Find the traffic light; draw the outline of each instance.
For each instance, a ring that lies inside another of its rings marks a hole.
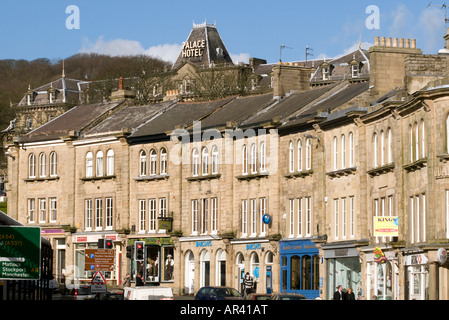
[[[135,261],[144,261],[144,242],[142,241],[136,241],[135,244]]]
[[[113,241],[109,239],[106,239],[104,242],[104,248],[107,249],[113,249]]]
[[[128,245],[126,248],[126,256],[128,259],[132,259],[132,250],[133,246],[132,245]]]
[[[98,239],[98,249],[104,249],[105,245],[105,239]]]

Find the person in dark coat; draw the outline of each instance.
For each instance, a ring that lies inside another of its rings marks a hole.
[[[142,274],[140,273],[139,273],[136,278],[136,282],[135,286],[144,286],[144,282],[142,278]]]
[[[352,288],[350,286],[347,290],[347,291],[344,295],[344,300],[355,300],[355,295]]]
[[[334,294],[333,296],[333,300],[344,300],[344,295],[343,288],[340,284],[337,288],[337,290]]]

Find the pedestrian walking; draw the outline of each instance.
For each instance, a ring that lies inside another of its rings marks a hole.
[[[131,281],[130,275],[131,274],[127,273],[124,279],[123,283],[123,287],[129,287],[131,286],[130,279]]]
[[[340,284],[337,288],[337,290],[334,294],[333,296],[333,300],[344,300],[344,297],[343,288]]]
[[[136,286],[144,286],[144,282],[142,278],[142,274],[140,273],[139,273],[136,278]]]
[[[347,291],[344,295],[344,300],[355,300],[355,295],[352,288],[350,287],[348,287]]]
[[[244,279],[244,295],[245,297],[249,294],[251,293],[253,285],[253,279],[250,275],[249,272],[247,272]]]

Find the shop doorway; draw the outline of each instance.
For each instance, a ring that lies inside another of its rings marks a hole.
[[[194,256],[192,252],[190,251],[189,250],[185,256],[185,286],[184,290],[185,294],[194,294]]]
[[[200,286],[202,287],[206,286],[210,286],[210,255],[208,251],[204,249],[201,253],[200,258]]]
[[[238,253],[236,259],[236,275],[237,273],[235,288],[239,288],[238,289],[243,295],[244,291],[243,286],[243,281],[245,273],[245,262],[244,257],[242,253]]]

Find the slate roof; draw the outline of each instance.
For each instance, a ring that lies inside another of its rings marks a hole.
[[[315,103],[309,106],[303,110],[295,116],[288,119],[280,128],[282,129],[300,125],[308,122],[312,118],[318,116],[321,112],[325,113],[330,113],[337,108],[341,106],[360,95],[369,90],[369,82],[362,82],[360,83],[355,83],[346,85],[343,89],[339,90],[333,94],[328,97],[319,100]]]
[[[205,23],[198,25],[194,25],[185,43],[194,44],[192,43],[205,40],[204,53],[198,57],[183,57],[182,52],[179,55],[177,60],[173,66],[173,69],[180,67],[184,61],[188,61],[198,66],[204,66],[208,67],[212,63],[217,65],[222,64],[233,65],[233,62],[217,30],[215,26]]]
[[[201,121],[201,125],[202,129],[217,128],[218,130],[226,125],[226,122],[234,122],[239,124],[253,114],[275,102],[272,92],[267,94],[264,94],[251,96],[239,97],[229,103],[216,111]]]
[[[230,97],[225,99],[203,102],[179,102],[166,111],[161,113],[156,117],[137,128],[135,132],[128,137],[131,141],[134,139],[147,136],[153,136],[164,135],[174,130],[178,125],[187,128],[193,125],[193,122],[201,120],[215,110],[235,99],[237,97]]]
[[[64,77],[61,78],[36,88],[30,90],[33,92],[33,98],[32,105],[42,105],[50,103],[48,93],[51,87],[56,91],[56,97],[54,103],[64,103],[64,96],[65,98],[65,102],[77,104],[80,100],[80,93],[82,92],[83,88],[87,82],[79,80],[72,79]],[[20,107],[27,106],[27,93],[22,98],[18,105]]]
[[[97,121],[101,121],[102,117],[106,117],[108,113],[122,104],[122,101],[118,102],[114,102],[91,104],[82,105],[76,106],[40,127],[21,137],[21,142],[33,142],[46,140],[57,139],[68,134],[72,130],[78,132],[86,128],[90,125],[92,125]]]
[[[92,136],[108,135],[112,133],[119,132],[123,129],[130,129],[132,133],[139,127],[149,121],[154,117],[157,117],[159,113],[163,113],[176,104],[176,102],[171,101],[141,106],[131,105],[121,109],[114,113],[103,121],[83,134],[83,137]]]
[[[286,118],[292,115],[297,112],[323,95],[337,86],[337,84],[332,85],[320,87],[306,91],[302,92],[293,93],[288,97],[281,100],[277,103],[272,105],[268,108],[266,108],[253,116],[243,123],[244,126],[252,126],[265,123],[272,121],[276,117],[280,117],[281,120]]]

